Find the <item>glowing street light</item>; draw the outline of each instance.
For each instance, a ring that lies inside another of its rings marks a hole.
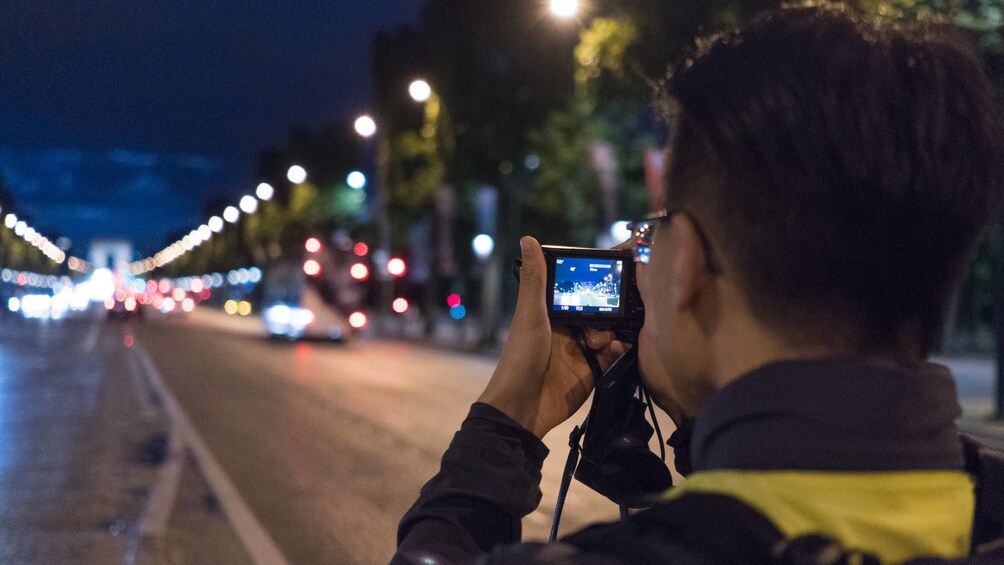
[[[258,202],[256,198],[250,195],[246,195],[241,198],[239,205],[240,209],[246,213],[251,214],[257,210]]]
[[[368,115],[362,115],[355,120],[354,125],[355,130],[361,137],[368,138],[376,134],[377,126],[373,118]]]
[[[259,199],[263,201],[269,201],[273,197],[274,193],[274,188],[270,184],[262,182],[258,185],[256,189],[256,194]]]
[[[214,232],[218,233],[222,231],[224,227],[224,221],[221,217],[217,216],[212,216],[207,223],[208,227]]]
[[[478,259],[483,260],[487,258],[492,252],[494,248],[494,240],[490,235],[484,234],[478,234],[472,241],[472,248]]]
[[[12,213],[8,213],[5,218],[4,223],[7,228],[13,229],[18,221],[16,215]]]
[[[578,0],[550,0],[549,7],[551,12],[558,17],[568,19],[577,15],[579,8],[579,4]]]
[[[230,223],[235,223],[238,221],[240,213],[236,207],[232,206],[228,206],[223,213],[223,219]]]
[[[198,232],[200,236],[203,241],[208,241],[212,236],[212,231],[208,225],[204,224],[198,228]]]
[[[409,94],[414,101],[421,103],[426,102],[431,97],[432,91],[430,85],[424,80],[418,79],[411,82],[408,88]]]
[[[365,176],[362,172],[358,171],[353,171],[348,174],[346,181],[350,188],[358,190],[364,188],[366,184],[367,180]]]
[[[291,183],[298,184],[303,183],[307,178],[307,172],[302,166],[298,165],[293,165],[288,169],[287,174],[287,178]]]

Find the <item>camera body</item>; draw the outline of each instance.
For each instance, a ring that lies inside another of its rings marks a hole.
[[[547,268],[547,307],[550,319],[558,324],[619,330],[639,330],[644,323],[644,309],[635,279],[635,265],[631,251],[556,246],[542,245]]]

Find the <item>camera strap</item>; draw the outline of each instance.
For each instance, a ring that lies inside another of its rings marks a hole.
[[[569,437],[569,450],[553,515],[550,541],[556,540],[564,502],[573,477],[620,506],[622,519],[627,518],[627,509],[649,506],[659,493],[672,486],[671,474],[665,463],[665,448],[652,403],[640,379],[636,347],[632,348],[603,373],[593,351],[588,347],[584,330],[572,327],[572,333],[594,375],[595,387],[592,406],[583,424],[574,428]],[[647,446],[654,430],[658,433],[661,457],[653,454]],[[646,410],[653,421],[651,426],[645,420]]]

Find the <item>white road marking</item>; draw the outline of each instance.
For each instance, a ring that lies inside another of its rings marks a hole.
[[[229,521],[248,554],[257,565],[289,565],[287,560],[253,513],[195,428],[177,400],[166,386],[162,377],[149,355],[137,342],[134,349],[144,365],[149,382],[158,395],[172,424],[172,442],[177,436],[182,447],[188,447],[207,482],[219,501]],[[161,500],[160,504],[173,505],[173,494],[170,500]]]
[[[134,385],[133,390],[143,418],[149,421],[155,417],[157,412],[152,400],[152,391],[150,390],[149,379],[144,378],[143,373],[136,355],[129,355],[128,360]]]
[[[102,328],[102,323],[100,319],[96,319],[92,324],[84,341],[84,354],[88,354],[92,353],[96,346],[99,335]]]

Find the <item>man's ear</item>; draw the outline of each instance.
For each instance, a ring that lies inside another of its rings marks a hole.
[[[686,310],[693,307],[700,294],[712,280],[699,233],[693,221],[686,214],[679,214],[668,224],[674,252],[671,259],[672,269],[670,282],[673,307],[678,311]]]

